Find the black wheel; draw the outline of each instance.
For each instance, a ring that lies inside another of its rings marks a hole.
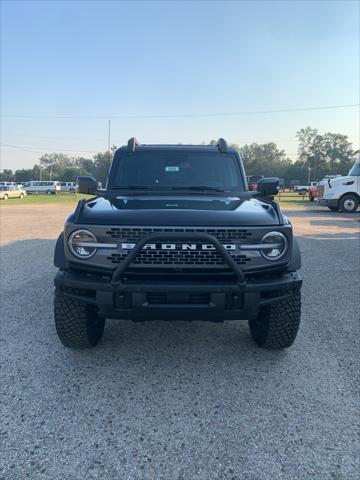
[[[105,320],[99,317],[96,310],[93,306],[83,303],[62,295],[61,291],[55,290],[54,307],[54,314],[57,333],[60,340],[64,346],[74,349],[84,349],[97,345],[103,335]]]
[[[310,202],[314,202],[315,200],[315,199],[309,192],[309,200]]]
[[[340,209],[338,207],[334,207],[330,206],[332,207],[328,206],[328,209],[332,211],[337,211]]]
[[[356,211],[359,205],[359,201],[357,197],[355,195],[351,194],[346,194],[340,199],[339,206],[339,210],[345,213],[352,213]]]
[[[260,347],[271,349],[283,349],[291,346],[296,338],[299,327],[301,314],[301,294],[298,290],[290,297],[280,301],[261,308],[258,317],[249,321],[249,325],[252,338]]]

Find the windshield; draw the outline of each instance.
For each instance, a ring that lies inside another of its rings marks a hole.
[[[161,190],[182,189],[192,189],[229,190],[244,191],[240,169],[235,156],[230,154],[210,154],[178,152],[147,152],[137,152],[121,158],[118,162],[113,173],[110,188],[152,188]]]
[[[360,176],[360,162],[356,162],[350,170],[348,175],[351,176]]]

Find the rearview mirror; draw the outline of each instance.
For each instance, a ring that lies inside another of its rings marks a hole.
[[[92,177],[88,176],[79,176],[78,179],[78,187],[79,193],[88,194],[93,195],[91,194],[95,194],[98,188],[98,183],[96,179]]]
[[[263,178],[258,181],[257,186],[257,192],[262,196],[268,197],[277,195],[278,191],[279,181],[279,179],[275,177],[271,177],[267,178]]]

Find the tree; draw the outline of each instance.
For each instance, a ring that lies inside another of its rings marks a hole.
[[[18,182],[26,182],[34,179],[34,169],[20,169],[15,171],[15,181]]]
[[[354,155],[352,144],[348,141],[348,137],[345,135],[328,132],[324,134],[322,144],[323,152],[327,162],[329,173],[339,173],[345,175],[349,170],[353,162],[352,156]]]
[[[5,169],[1,172],[0,173],[0,181],[13,181],[14,179],[14,174],[12,170],[10,169]]]
[[[39,160],[39,165],[42,169],[47,175],[49,179],[54,179],[52,178],[58,179],[62,177],[65,169],[72,166],[72,159],[68,156],[62,153],[52,153],[50,154],[46,154],[41,156]]]
[[[309,127],[297,131],[297,137],[299,141],[299,157],[297,163],[302,164],[306,170],[312,170],[311,178],[315,180],[322,178],[326,175],[331,174],[346,174],[351,166],[353,153],[352,148],[352,144],[348,141],[348,137],[345,135],[328,132],[322,135],[318,133],[318,130]]]
[[[108,152],[100,153],[96,154],[93,158],[94,166],[94,176],[97,180],[101,182],[103,186],[107,183],[106,182],[111,164],[112,156],[111,152],[107,151]]]
[[[279,150],[276,144],[272,142],[268,143],[262,144],[253,143],[249,145],[245,145],[239,149],[242,156],[247,174],[249,175],[253,175],[276,176],[282,178],[286,177],[288,167],[291,165],[291,160],[287,158],[284,150]]]

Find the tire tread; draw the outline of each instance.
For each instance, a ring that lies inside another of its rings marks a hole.
[[[59,338],[64,346],[75,349],[84,349],[96,345],[102,336],[102,330],[97,337],[99,338],[92,338],[89,334],[89,322],[92,317],[96,318],[97,313],[86,304],[64,296],[61,292],[56,289],[55,291],[54,306],[54,313],[56,330]]]
[[[254,329],[250,321],[250,328],[252,336],[256,343],[260,346],[269,349],[281,349],[290,347],[294,342],[297,335],[300,323],[301,313],[301,294],[299,290],[290,297],[262,308],[259,314],[259,320],[263,323],[261,335]]]

